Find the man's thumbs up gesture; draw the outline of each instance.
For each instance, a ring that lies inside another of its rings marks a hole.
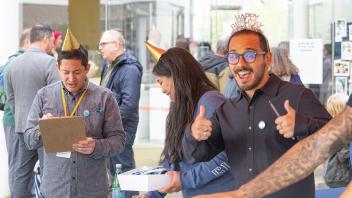
[[[192,125],[191,127],[192,135],[195,139],[199,141],[208,139],[211,135],[212,129],[212,124],[210,120],[206,119],[205,114],[206,116],[206,110],[204,106],[202,105],[201,104],[199,111],[199,113]]]
[[[284,107],[287,112],[287,114],[279,117],[275,120],[276,127],[280,134],[284,136],[285,138],[289,138],[293,137],[294,133],[295,121],[296,111],[289,105],[289,101],[287,100],[285,100]]]

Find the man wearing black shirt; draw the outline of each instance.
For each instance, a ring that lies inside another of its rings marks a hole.
[[[228,192],[207,195],[195,196],[198,198],[230,198],[260,198],[280,190],[304,178],[314,171],[317,166],[327,160],[330,156],[334,154],[344,146],[352,141],[352,97],[350,96],[347,106],[340,114],[336,115],[333,119],[317,132],[296,144],[274,163],[252,180],[241,186],[241,188],[237,190]],[[343,193],[340,196],[340,198],[348,198],[352,197],[352,182],[350,182]]]
[[[231,71],[241,91],[240,95],[226,102],[218,109],[209,121],[203,115],[207,109],[201,108],[200,113],[189,129],[189,133],[186,133],[183,145],[188,152],[183,155],[190,160],[207,161],[221,150],[226,149],[234,176],[236,188],[253,178],[270,165],[298,141],[316,131],[326,123],[331,117],[309,89],[283,81],[273,74],[269,74],[268,67],[271,62],[271,55],[267,41],[261,30],[255,27],[243,26],[239,29],[235,29],[229,41],[228,48],[228,59]],[[303,180],[289,187],[270,196],[270,198],[313,198],[315,193],[313,173]],[[209,159],[204,159],[204,153],[209,153]]]

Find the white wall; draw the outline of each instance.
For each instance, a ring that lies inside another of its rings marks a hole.
[[[0,27],[2,28],[1,32],[0,41],[1,45],[0,46],[0,65],[5,63],[9,55],[10,55],[17,51],[18,46],[19,32],[20,32],[19,28],[20,26],[19,21],[19,0],[2,0],[0,8]],[[4,197],[9,195],[8,178],[7,153],[3,128],[2,125],[2,116],[3,112],[1,110],[0,115],[0,156],[2,156],[0,160],[0,197]]]
[[[7,59],[7,57],[16,51],[18,47],[19,29],[19,0],[3,0],[1,1],[0,12],[0,25],[1,29],[0,44],[1,42],[0,49],[0,64],[2,65]]]

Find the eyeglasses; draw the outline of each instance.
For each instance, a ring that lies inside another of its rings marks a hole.
[[[266,53],[265,51],[259,52],[252,51],[248,51],[241,54],[235,53],[228,53],[227,55],[227,59],[229,63],[229,64],[234,65],[238,63],[240,59],[240,57],[241,55],[244,59],[246,63],[253,63],[255,60],[257,55],[265,55]]]
[[[100,42],[99,45],[101,47],[103,47],[108,44],[112,43],[116,43],[116,41],[112,41],[110,42]]]

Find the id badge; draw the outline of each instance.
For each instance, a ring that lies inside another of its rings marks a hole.
[[[56,152],[56,156],[62,158],[70,158],[71,154],[71,152],[58,152],[57,154]]]

